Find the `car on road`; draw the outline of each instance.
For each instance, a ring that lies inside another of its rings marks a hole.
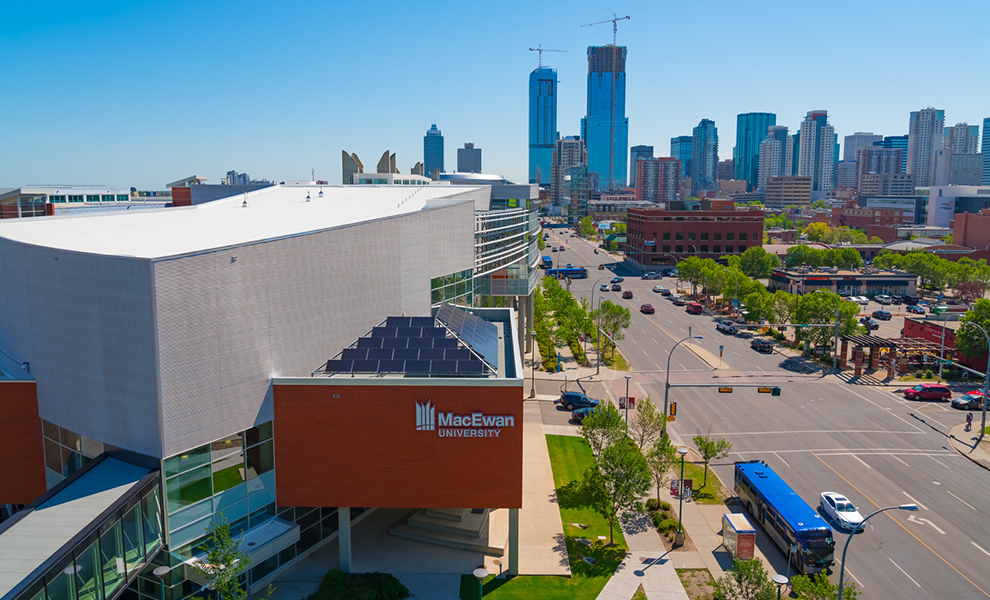
[[[907,312],[915,314],[925,314],[923,307],[913,304],[906,306]]]
[[[655,310],[653,306],[650,304],[643,304],[640,309],[640,311],[644,314],[655,314]]]
[[[666,289],[661,286],[657,285],[653,287],[653,292],[658,293],[663,293]]]
[[[863,517],[852,503],[844,496],[835,492],[823,492],[820,496],[820,504],[822,511],[836,522],[840,526],[848,530],[853,530],[862,524],[864,520]]]
[[[661,295],[665,297],[669,297],[673,295],[672,291],[668,289],[663,289],[665,290],[661,291]]]
[[[551,250],[551,252],[558,252],[558,248],[555,246],[553,246]]]
[[[890,305],[892,302],[892,298],[887,295],[878,295],[873,299],[877,302],[882,305]]]
[[[644,273],[641,277],[641,279],[646,280],[652,280],[657,279],[661,276],[655,272],[647,272],[649,273]]]
[[[561,392],[560,403],[568,410],[573,410],[576,408],[593,407],[598,406],[599,400],[591,398],[581,392],[569,391]]]
[[[892,319],[892,315],[889,311],[883,310],[877,310],[872,312],[872,317],[875,319],[888,321]]]
[[[716,325],[716,329],[721,332],[733,335],[737,333],[738,329],[737,328],[731,319],[723,319],[718,321]]]
[[[979,390],[974,390],[963,395],[957,398],[952,399],[951,404],[952,408],[967,410],[982,410],[983,392]]]
[[[580,408],[573,411],[572,416],[573,419],[578,422],[582,422],[584,418],[597,410],[597,407],[583,407],[585,408]]]
[[[767,339],[761,338],[754,338],[751,342],[751,347],[759,352],[764,353],[762,352],[772,353],[774,350],[774,346],[773,342]]]
[[[598,270],[605,270],[605,265],[603,264],[601,264],[598,266]]]
[[[621,285],[617,283],[613,283],[611,286],[611,291],[622,291]]]
[[[567,249],[563,246],[560,246],[560,252],[562,252],[566,250]]]
[[[864,326],[868,331],[871,331],[879,329],[879,325],[876,321],[868,317],[864,317],[859,320],[860,324]]]
[[[927,383],[923,383],[907,389],[903,393],[905,398],[909,400],[929,400],[936,401],[949,400],[952,394],[950,389],[946,385]]]
[[[616,276],[609,282],[615,284],[624,282],[624,278],[619,276]]]
[[[928,307],[928,313],[944,313],[948,312],[948,306],[943,304],[937,305],[933,304]]]
[[[695,302],[691,302],[687,304],[686,312],[690,314],[703,314],[703,306],[699,303]]]
[[[672,303],[676,306],[683,306],[687,303],[684,299],[679,296],[673,296],[671,299]]]
[[[676,277],[677,273],[676,269],[668,269],[663,271],[662,271],[664,276],[671,277]]]
[[[633,293],[634,292],[626,290],[628,291],[623,292],[622,297],[624,299],[632,299],[633,297]]]
[[[605,292],[609,291],[609,285],[607,284],[601,284],[599,291]]]

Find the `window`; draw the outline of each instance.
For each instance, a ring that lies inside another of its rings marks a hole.
[[[738,252],[741,253],[745,252],[746,248],[746,246],[741,245],[739,246],[738,247]]]
[[[663,252],[668,253],[670,252],[671,246],[669,245],[663,245],[662,248]]]
[[[696,233],[692,232],[689,232],[688,235],[688,241],[695,241],[696,239]]]
[[[671,217],[663,217],[663,221],[671,221]]]
[[[668,241],[670,240],[670,233],[668,232],[664,232],[662,238],[663,240]]]
[[[734,246],[732,245],[727,245],[726,248],[726,252],[730,253],[734,252]]]
[[[121,202],[127,201],[130,197],[127,195],[122,195],[118,194],[117,196],[116,194],[116,201]]]
[[[722,252],[721,251],[721,245],[715,245],[713,248],[713,252],[718,253]]]
[[[77,202],[83,202],[83,196],[81,195],[69,195],[68,198],[68,202],[72,203]]]
[[[720,233],[715,233],[714,236],[714,241],[721,241],[722,239],[722,234]]]
[[[709,246],[707,245],[702,245],[700,251],[703,253],[707,253],[709,250]]]
[[[742,231],[739,235],[739,241],[746,241],[747,237],[747,233],[743,232]]]
[[[701,238],[699,238],[703,241],[707,241],[709,238],[709,233],[707,232],[702,232],[701,234]]]
[[[101,197],[101,201],[106,202],[112,202],[116,199],[114,195],[102,195]]]
[[[101,196],[97,195],[86,195],[86,202],[99,202]]]
[[[733,241],[734,239],[734,233],[730,232],[726,234],[726,241]]]
[[[676,245],[675,248],[675,253],[682,253],[683,251],[683,246],[681,245]]]
[[[683,233],[684,232],[677,232],[675,235],[675,240],[679,241],[683,241],[684,238]]]
[[[51,203],[65,203],[66,201],[66,196],[64,195],[53,195],[48,197]]]

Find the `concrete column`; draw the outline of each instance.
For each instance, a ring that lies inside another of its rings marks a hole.
[[[848,344],[847,340],[841,340],[841,350],[839,364],[840,368],[842,369],[846,368],[847,364],[848,350]]]
[[[862,375],[863,361],[863,349],[860,347],[855,347],[853,353],[855,369],[854,376],[858,378]]]
[[[509,509],[508,553],[509,551],[508,575],[515,576],[519,574],[519,561],[518,557],[519,551],[519,509]]]
[[[518,345],[521,349],[525,347],[526,331],[525,327],[526,323],[525,314],[526,304],[521,296],[514,296],[514,306],[516,310],[517,322],[517,329]]]
[[[527,298],[527,328],[531,330],[535,331],[535,295],[536,291],[534,289]],[[533,336],[527,335],[527,352],[531,353],[534,352],[533,345]]]
[[[351,573],[352,556],[351,552],[352,548],[351,537],[351,522],[350,507],[338,507],[338,518],[339,532],[338,536],[339,548],[339,568],[346,573]]]
[[[872,347],[870,350],[870,368],[874,370],[878,368],[879,361],[879,357],[880,349],[877,347]]]
[[[903,375],[907,373],[908,369],[908,357],[904,356],[899,359],[898,364],[898,369],[899,373]]]

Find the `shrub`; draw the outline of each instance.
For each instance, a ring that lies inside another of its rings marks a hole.
[[[651,515],[651,520],[654,526],[660,531],[660,525],[663,520],[659,513],[653,512]]]
[[[925,378],[928,379],[933,379],[934,375],[932,370],[929,369],[925,371]]]
[[[342,599],[367,600],[395,600],[409,596],[410,592],[397,578],[388,573],[347,574],[339,569],[334,569],[327,572],[320,584],[318,591],[304,600],[331,600]]]
[[[645,508],[648,512],[653,512],[658,510],[658,500],[655,498],[651,498],[646,501]]]
[[[671,504],[668,502],[664,501],[660,501],[659,506],[659,510],[663,511],[667,511],[671,510]]]
[[[916,371],[915,376],[916,378],[920,378],[919,379],[924,377],[924,371],[923,371],[919,369],[919,370]]]
[[[661,519],[665,520],[669,518],[669,512],[666,510],[662,510],[658,512],[661,516]]]
[[[678,528],[678,522],[676,519],[672,519],[668,518],[661,521],[658,527],[659,531],[667,533],[672,532],[676,532]]]

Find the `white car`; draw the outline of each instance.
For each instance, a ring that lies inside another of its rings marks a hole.
[[[846,529],[853,530],[863,523],[863,517],[852,503],[844,496],[838,493],[832,492],[823,492],[820,496],[820,505],[823,511],[838,524]]]
[[[716,325],[717,330],[734,336],[737,332],[737,328],[731,320],[727,319],[721,319]]]
[[[653,287],[653,292],[658,293],[662,293],[664,290],[663,286],[657,285]]]
[[[874,298],[879,304],[884,305],[890,305],[892,302],[892,298],[887,295],[879,295]]]
[[[861,296],[849,296],[848,300],[857,303],[861,305],[867,305],[869,301],[867,297]]]

